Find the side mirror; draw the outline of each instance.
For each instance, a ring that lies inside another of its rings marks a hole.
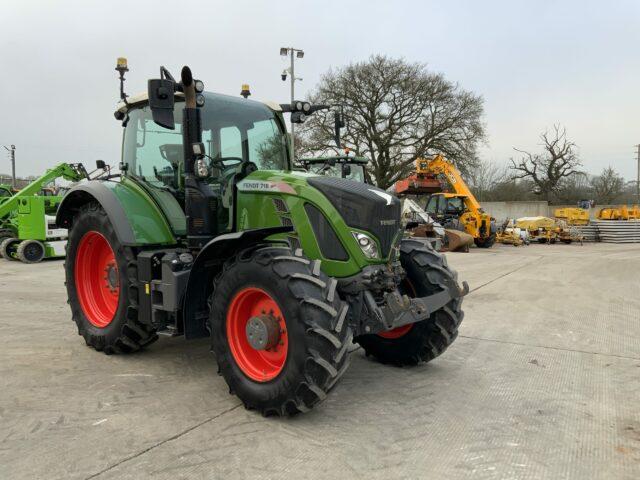
[[[148,81],[148,92],[149,106],[152,112],[153,119],[155,123],[163,127],[173,130],[175,126],[173,111],[174,111],[174,101],[175,82],[167,79],[152,79]]]
[[[106,168],[106,163],[102,160],[96,160],[96,168],[99,169],[105,170]]]
[[[345,178],[351,175],[352,172],[351,165],[347,164],[343,164],[342,172],[343,174],[343,178]]]

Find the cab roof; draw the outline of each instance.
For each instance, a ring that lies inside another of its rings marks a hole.
[[[239,103],[245,103],[247,102],[258,103],[266,106],[273,111],[279,112],[283,111],[278,103],[270,101],[264,101],[264,102],[246,99],[229,95],[210,92],[203,92],[207,98],[215,97],[222,98],[227,101],[236,101]],[[127,104],[122,101],[118,102],[115,113],[122,112],[120,113],[125,113],[132,108],[148,103],[148,92],[143,92],[127,98]],[[176,92],[174,95],[176,100],[182,100],[185,95],[181,92]]]

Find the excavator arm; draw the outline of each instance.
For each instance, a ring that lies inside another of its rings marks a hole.
[[[464,204],[465,210],[456,218],[464,228],[466,232],[472,236],[479,247],[490,247],[495,241],[497,231],[494,220],[491,216],[484,212],[479,203],[469,188],[456,167],[445,159],[442,155],[438,154],[432,159],[420,158],[416,160],[416,172],[408,178],[398,181],[395,185],[396,194],[414,195],[429,194],[442,195],[449,200],[453,197],[459,197]],[[439,177],[444,177],[453,191],[453,194],[443,194],[440,186]]]
[[[469,188],[456,167],[439,154],[427,163],[426,172],[436,175],[441,174],[445,176],[452,189],[457,194],[465,197],[465,204],[470,211],[476,213],[484,213],[479,203]]]

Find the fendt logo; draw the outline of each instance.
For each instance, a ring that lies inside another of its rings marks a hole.
[[[392,219],[388,220],[380,220],[380,225],[383,226],[395,226],[396,222],[396,220]]]

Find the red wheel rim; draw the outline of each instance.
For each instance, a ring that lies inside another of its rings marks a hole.
[[[96,231],[90,231],[83,236],[79,243],[75,259],[74,272],[75,284],[79,302],[84,314],[91,324],[99,328],[105,328],[111,323],[117,311],[120,291],[118,268],[113,250],[104,236]]]
[[[412,329],[414,324],[413,323],[402,326],[386,331],[377,333],[379,336],[388,339],[396,339],[401,337],[408,333]]]
[[[386,339],[396,339],[401,337],[407,334],[414,327],[414,323],[405,325],[387,331],[379,332],[378,335],[379,336]],[[401,285],[401,293],[407,293],[411,297],[416,297],[416,292],[414,287],[406,277]],[[402,292],[403,289],[406,292]]]
[[[249,378],[258,382],[267,382],[277,377],[285,365],[288,349],[288,337],[285,320],[277,303],[268,293],[261,289],[253,287],[247,287],[239,291],[232,299],[227,312],[226,321],[227,340],[234,360],[239,367]],[[262,315],[271,315],[277,320],[280,327],[280,342],[269,350],[257,350],[252,347],[247,338],[246,327],[250,318]]]

